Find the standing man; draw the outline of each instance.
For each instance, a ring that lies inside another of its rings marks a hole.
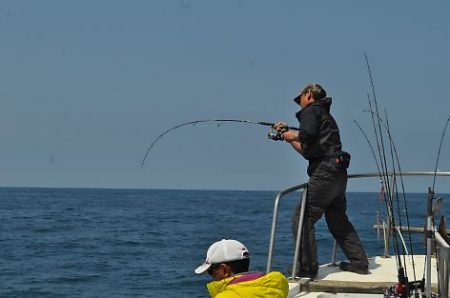
[[[357,233],[346,215],[347,204],[345,195],[347,180],[347,170],[350,160],[350,155],[342,149],[338,126],[330,113],[332,99],[326,96],[326,91],[318,84],[308,84],[294,100],[302,108],[296,115],[300,124],[299,131],[288,130],[286,123],[282,122],[275,123],[274,127],[291,146],[309,162],[307,172],[309,176],[305,211],[298,264],[296,276],[315,278],[318,271],[317,251],[314,225],[324,214],[329,230],[345,254],[349,261],[340,263],[341,270],[364,274],[368,274],[368,259]],[[301,205],[300,200],[294,214],[292,223],[294,238],[296,238],[298,227]]]

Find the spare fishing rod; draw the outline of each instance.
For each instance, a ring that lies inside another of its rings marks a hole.
[[[447,119],[447,120],[442,133],[438,150],[435,166],[434,176],[433,180],[432,189],[433,193],[435,188],[435,183],[438,169],[438,165],[440,157],[441,149],[446,132],[450,119],[450,115]]]
[[[373,110],[373,109],[369,94],[368,96],[368,100],[371,116],[374,133],[379,157],[380,165],[383,174],[382,178],[385,191],[383,194],[385,195],[386,206],[389,218],[389,227],[393,226],[394,232],[393,236],[394,238],[394,249],[398,258],[397,263],[399,271],[403,267],[401,261],[398,250],[398,241],[397,236],[395,232],[395,219],[393,211],[392,196],[388,173],[385,151],[383,133],[381,127],[381,117],[379,117],[378,106],[374,84],[371,70],[367,55],[365,52],[364,54],[365,59],[370,80],[370,83],[372,90],[374,104],[376,111]],[[404,283],[404,279],[405,278],[400,278],[400,275],[405,275],[399,273],[399,279],[403,280],[399,283]],[[377,115],[377,122],[375,119],[374,115]]]
[[[365,131],[356,119],[353,119],[353,120],[355,124],[359,129],[363,135],[371,151],[373,159],[375,163],[380,184],[381,184],[380,195],[378,202],[379,204],[378,209],[382,211],[381,204],[381,200],[382,202],[383,200],[386,205],[386,210],[388,210],[387,202],[384,198],[385,194],[384,193],[384,186],[383,177],[381,171],[375,151],[373,146],[366,132]],[[381,212],[377,211],[377,225],[379,224],[379,219],[380,213]],[[379,236],[379,226],[377,226],[377,235]],[[385,247],[387,247],[386,238],[384,238],[385,242]],[[385,255],[386,257],[389,253],[385,250]]]
[[[427,251],[427,260],[431,260],[432,242],[435,241],[434,232],[434,228],[435,204],[433,202],[435,198],[434,187],[435,180],[433,180],[433,188],[429,188],[427,204],[427,220],[425,232]],[[428,261],[424,263],[423,277],[421,281],[409,282],[410,290],[412,286],[416,291],[420,288],[425,290],[426,297],[432,297],[431,290],[431,262]],[[393,144],[394,153],[397,159],[397,163],[401,180],[401,184],[404,198],[404,204],[408,229],[409,232],[410,228],[410,225],[406,201],[404,184],[398,155],[394,142]],[[447,127],[450,121],[450,116],[446,123],[441,137],[435,169],[434,178],[435,179],[437,175],[438,163],[442,145],[443,139],[445,135]],[[414,256],[411,236],[408,232],[412,259]],[[386,115],[386,124],[384,125],[389,134],[389,138],[393,143],[393,139],[390,134],[388,126],[389,126]],[[415,263],[413,258],[413,265],[414,277],[416,280]]]
[[[386,122],[385,127],[389,137],[391,150],[391,156],[393,164],[394,172],[395,170],[394,153],[395,155],[401,184],[403,199],[404,209],[407,225],[408,233],[407,231],[410,247],[411,253],[414,282],[408,284],[407,290],[411,291],[411,286],[414,286],[414,290],[418,291],[419,286],[423,288],[423,281],[416,282],[417,278],[416,274],[416,270],[414,258],[414,251],[412,243],[412,239],[410,229],[410,225],[408,207],[406,201],[406,194],[403,177],[400,160],[394,141],[390,132],[389,122],[388,119],[387,112],[385,109],[385,116]],[[397,206],[399,218],[399,225],[402,226],[400,207],[400,204],[398,195],[398,191],[395,192],[397,202]],[[403,256],[405,267],[406,265],[406,255],[405,250],[403,250]],[[395,187],[397,182],[395,178]],[[407,247],[402,247],[405,249]]]
[[[202,120],[189,121],[185,123],[179,124],[168,129],[161,133],[151,144],[148,148],[141,163],[141,168],[143,167],[146,160],[150,152],[157,142],[164,136],[170,132],[175,130],[178,128],[185,126],[194,125],[199,123],[214,122],[219,122],[218,127],[223,123],[237,123],[246,124],[259,125],[269,127],[273,127],[276,123],[265,122],[259,121],[259,122],[247,120],[233,119],[206,119]],[[282,133],[274,131],[272,128],[268,134],[268,138],[274,140],[283,140]],[[296,127],[285,126],[284,131],[290,130],[298,130],[298,128]]]
[[[390,131],[388,119],[386,114],[386,123],[381,119],[384,129],[387,131],[389,140],[391,144],[391,151],[393,151],[392,160],[395,155],[396,162],[396,166],[393,161],[393,167],[397,166],[400,177],[401,186],[403,195],[404,205],[408,230],[410,231],[410,223],[408,213],[408,208],[406,202],[405,189],[401,166],[399,155],[397,149],[395,145],[394,139]],[[354,119],[352,119],[362,133],[368,144],[372,153],[373,158],[375,162],[380,180],[382,183],[382,176],[380,168],[375,152],[374,147],[368,137],[367,134],[358,122]],[[412,265],[414,280],[416,280],[416,274],[414,258],[414,252],[413,248],[412,243],[411,233],[409,232],[408,235],[412,260]],[[417,282],[408,282],[409,289],[413,289],[417,292],[419,288],[423,290],[424,280]],[[386,206],[388,210],[389,215],[392,219],[391,215],[392,211],[388,204],[387,200],[385,200]],[[376,118],[380,117],[373,112],[372,112]],[[400,205],[397,195],[397,203],[399,207]],[[406,286],[404,290],[403,288],[403,293],[406,294]],[[406,263],[405,256],[404,257],[404,263]],[[365,110],[365,112],[370,112],[372,111]],[[401,217],[400,213],[398,217]],[[400,210],[400,208],[397,209]]]
[[[450,116],[449,116],[444,127],[441,137],[436,159],[433,181],[432,187],[429,187],[428,191],[427,204],[427,210],[426,233],[426,248],[427,252],[426,259],[426,270],[424,270],[424,276],[426,271],[427,280],[426,289],[426,293],[427,297],[431,297],[431,254],[433,238],[434,229],[433,224],[433,202],[435,198],[435,185],[439,162],[441,150],[448,125],[450,120]]]
[[[378,117],[377,126],[375,123],[374,114],[369,100],[370,107],[372,114],[372,120],[377,141],[381,167],[383,171],[383,175],[386,183],[389,201],[389,207],[391,210],[390,214],[392,217],[392,223],[394,229],[395,227],[395,220],[394,216],[392,200],[392,195],[388,175],[387,163],[386,158],[383,134],[381,127],[381,119],[382,118]],[[394,247],[396,251],[397,258],[398,264],[398,285],[396,286],[396,290],[397,294],[401,297],[405,297],[405,295],[409,295],[410,291],[409,282],[400,255],[398,248],[398,240],[396,234],[394,230]],[[375,114],[379,115],[378,103],[377,101],[375,89],[371,70],[367,54],[364,53],[366,63],[372,89],[373,99],[375,107]],[[377,131],[377,127],[379,134],[379,142],[378,140]]]
[[[394,178],[392,188],[392,192],[389,192],[387,196],[386,205],[389,217],[392,224],[392,228],[394,231],[394,236],[395,240],[394,245],[395,250],[399,258],[398,240],[395,233],[396,227],[394,212],[394,206],[393,202],[394,194],[395,193],[397,201],[397,206],[399,225],[402,226],[401,219],[399,198],[398,197],[398,191],[394,191],[397,189],[396,184],[396,168],[398,168],[398,172],[400,176],[406,216],[407,221],[408,231],[410,226],[408,213],[408,209],[406,203],[405,189],[399,156],[396,148],[395,143],[390,131],[388,119],[386,110],[385,112],[386,116],[385,123],[384,123],[383,119],[372,110],[364,110],[372,114],[372,117],[376,117],[378,121],[382,124],[387,133],[389,141],[390,147],[393,170],[392,170]],[[411,252],[413,258],[413,250],[411,236],[408,232]],[[416,279],[414,261],[413,266],[414,277]],[[403,262],[406,263],[405,256],[403,256]],[[387,174],[383,175],[387,180]],[[370,100],[369,103],[370,106]],[[401,267],[401,261],[400,264]]]
[[[388,176],[387,162],[386,159],[384,142],[383,133],[381,127],[381,118],[378,116],[376,122],[374,115],[380,115],[379,114],[378,103],[374,84],[371,70],[367,54],[365,52],[364,55],[368,72],[370,81],[375,109],[375,113],[374,111],[369,96],[369,106],[372,118],[372,122],[379,156],[380,163],[383,175],[384,184],[386,185],[385,189],[387,193],[387,200],[389,204],[388,210],[392,208],[392,197],[390,184]],[[394,214],[390,211],[391,220],[390,224],[393,224],[395,228],[395,221]],[[398,245],[395,232],[394,235],[394,240],[395,238],[394,246],[397,256],[398,254],[396,243]],[[398,260],[400,267],[402,267],[400,257],[398,256]]]
[[[371,151],[373,159],[374,159],[377,170],[378,176],[379,174],[380,181],[381,183],[382,176],[379,164],[372,144],[365,131],[356,119],[352,119],[355,124],[359,129],[363,135],[367,142]]]
[[[402,226],[402,218],[398,193],[397,178],[397,167],[402,183],[402,189],[405,206],[406,217],[408,224],[408,234],[410,237],[409,224],[409,216],[407,211],[405,191],[404,186],[399,157],[396,148],[395,143],[391,134],[390,130],[388,116],[385,108],[385,123],[383,123],[389,139],[390,157],[392,164],[392,168],[393,178],[392,180],[391,207],[394,208],[394,195],[396,200],[397,206],[398,222],[399,226]],[[406,265],[406,245],[403,241],[404,246],[402,246],[403,250],[403,261]],[[383,121],[379,115],[375,115],[381,123]],[[414,277],[415,279],[415,267],[413,261]],[[411,251],[413,257],[413,249],[410,245]],[[406,269],[405,269],[405,273],[407,276]],[[394,156],[395,152],[396,162]]]

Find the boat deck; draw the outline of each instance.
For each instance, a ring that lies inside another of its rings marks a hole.
[[[338,266],[329,264],[321,266],[319,269],[318,277],[312,281],[308,278],[296,279],[289,282],[290,288],[289,297],[301,298],[326,297],[381,297],[383,290],[395,285],[398,282],[396,262],[397,258],[393,257],[386,258],[382,257],[374,257],[369,259],[369,269],[370,273],[366,275],[362,275],[350,272],[341,271]],[[425,256],[420,255],[414,257],[415,263],[415,275],[417,280],[421,280],[423,276]],[[414,275],[410,257],[406,256],[406,271],[410,281],[414,280]],[[437,290],[436,261],[432,257],[432,284],[433,290]]]

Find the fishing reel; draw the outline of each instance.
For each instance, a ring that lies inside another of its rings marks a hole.
[[[279,131],[275,130],[272,126],[268,134],[268,138],[274,141],[284,141],[283,134],[289,130],[289,127],[286,125],[283,125]]]

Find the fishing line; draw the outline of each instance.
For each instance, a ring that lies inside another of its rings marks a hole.
[[[265,126],[269,127],[273,127],[276,123],[264,122],[259,122],[247,120],[233,119],[206,119],[202,120],[197,120],[179,124],[166,130],[159,135],[156,139],[154,139],[150,146],[148,148],[141,163],[141,168],[143,168],[145,161],[149,155],[150,152],[156,143],[165,135],[172,131],[176,130],[176,129],[184,126],[193,125],[200,123],[211,122],[219,122],[218,127],[224,123],[229,122],[236,123],[249,124]],[[289,129],[294,130],[298,130],[298,128],[296,127],[288,127]]]

